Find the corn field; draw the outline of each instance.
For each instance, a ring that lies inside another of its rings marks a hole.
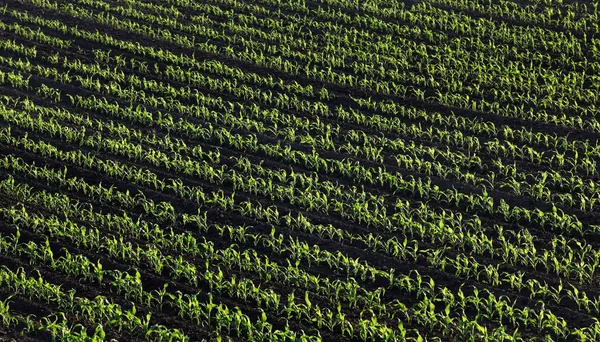
[[[0,341],[374,341],[600,341],[600,16],[598,0],[5,0],[0,3]]]

